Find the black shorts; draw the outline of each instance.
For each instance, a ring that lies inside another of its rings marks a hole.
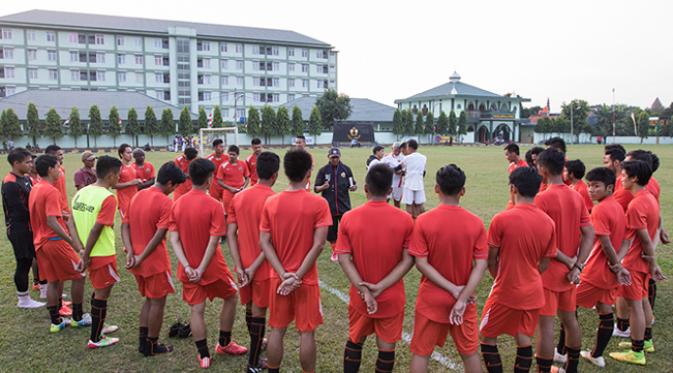
[[[17,260],[22,259],[31,259],[35,258],[35,250],[33,242],[33,236],[31,231],[26,228],[20,227],[21,228],[13,227],[7,234],[8,238],[12,245],[14,252],[15,257]]]
[[[335,243],[337,239],[338,233],[339,223],[342,216],[343,215],[334,216],[333,214],[332,218],[333,224],[329,227],[327,235],[327,241],[331,243]]]

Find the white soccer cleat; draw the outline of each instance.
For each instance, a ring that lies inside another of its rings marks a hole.
[[[30,309],[39,308],[45,306],[46,303],[33,300],[28,293],[27,291],[26,293],[24,293],[18,294],[18,298],[17,307],[19,308],[26,309]]]
[[[120,328],[116,325],[109,325],[105,324],[102,330],[102,334],[107,335],[105,334],[110,334],[115,332]]]
[[[596,357],[592,357],[592,352],[589,350],[584,350],[580,352],[581,357],[598,367],[603,368],[604,368],[606,364],[604,359],[602,356]]]
[[[615,337],[626,338],[630,338],[630,327],[628,328],[624,331],[620,330],[616,325],[614,327],[612,336]]]
[[[554,356],[553,361],[560,364],[565,364],[567,361],[567,354],[560,354],[557,349],[556,347],[554,350]]]

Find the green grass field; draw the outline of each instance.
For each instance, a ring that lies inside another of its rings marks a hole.
[[[100,351],[88,351],[86,347],[89,331],[68,329],[56,335],[48,334],[49,319],[46,309],[25,311],[16,308],[15,288],[12,279],[15,263],[9,241],[3,235],[0,245],[0,324],[4,326],[0,334],[0,372],[65,372],[86,371],[109,372],[158,371],[197,371],[196,350],[191,340],[168,340],[168,326],[178,320],[188,320],[189,310],[181,301],[180,290],[168,299],[161,339],[174,345],[175,351],[169,355],[144,358],[137,352],[137,318],[142,300],[136,290],[135,280],[123,266],[121,239],[117,241],[118,261],[123,282],[115,286],[108,304],[108,322],[119,325],[120,344]],[[462,205],[477,214],[488,224],[493,215],[503,209],[508,199],[506,164],[500,147],[422,147],[421,152],[428,156],[428,176],[425,181],[429,208],[437,205],[437,197],[433,194],[434,174],[439,167],[448,163],[457,163],[467,174],[467,191]],[[347,306],[340,295],[348,293],[348,282],[338,266],[329,260],[329,248],[319,258],[319,271],[322,282],[331,288],[321,290],[325,324],[317,330],[318,355],[317,372],[341,372],[343,347],[347,338]],[[673,349],[673,317],[669,312],[673,307],[672,286],[669,280],[660,283],[655,312],[654,336],[657,352],[648,356],[648,366],[641,368],[623,365],[608,358],[606,372],[673,372],[670,353]],[[665,223],[673,230],[673,153],[673,146],[646,146],[660,156],[662,166],[656,175],[662,186],[661,200]],[[419,273],[413,268],[405,279],[407,298],[405,332],[411,334]],[[342,160],[352,168],[360,185],[363,181],[366,157],[371,153],[366,149],[344,149]],[[297,334],[293,331],[287,333],[283,372],[300,372]],[[568,154],[570,159],[581,158],[589,168],[600,165],[603,149],[598,146],[572,146]],[[597,319],[593,310],[579,310],[583,334],[583,348],[593,346]],[[218,357],[214,359],[211,371],[244,372],[246,357]],[[217,339],[217,319],[221,301],[208,305],[207,316],[211,354]],[[507,372],[513,366],[515,347],[512,337],[501,337],[500,349]],[[407,343],[399,342],[397,350],[396,371],[407,372],[411,355]],[[234,339],[244,345],[248,344],[243,308],[239,306],[234,331]],[[67,154],[65,160],[69,195],[74,194],[72,175],[80,165],[79,155]],[[673,256],[670,245],[658,249],[659,262],[666,274],[673,277]],[[362,372],[372,371],[376,357],[375,344],[369,339],[363,355]],[[444,363],[454,364],[461,370],[460,360],[450,339],[444,348],[436,350],[448,359]],[[480,313],[493,279],[487,274],[480,285],[478,293],[478,308]],[[147,158],[157,166],[174,158],[175,153],[148,153]],[[361,188],[350,196],[355,207],[366,200]],[[326,149],[312,150],[319,166],[326,162]],[[432,360],[431,372],[453,371],[446,366]],[[581,361],[582,372],[602,371]],[[274,189],[280,192],[287,184],[282,176]],[[0,164],[0,173],[6,174],[9,168],[4,159]],[[618,339],[613,339],[607,351],[615,351]],[[91,307],[85,302],[85,313]],[[88,284],[87,295],[92,290]]]

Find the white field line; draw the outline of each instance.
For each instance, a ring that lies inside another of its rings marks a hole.
[[[462,371],[462,364],[457,364],[452,360],[448,357],[435,351],[432,352],[431,358],[436,361],[443,366],[451,370],[458,371]],[[335,296],[347,304],[349,303],[349,295],[336,288],[332,287],[324,282],[325,281],[319,280],[319,286],[323,289],[327,291],[331,294]],[[410,333],[404,332],[402,334],[402,340],[408,345],[410,345],[412,337]]]

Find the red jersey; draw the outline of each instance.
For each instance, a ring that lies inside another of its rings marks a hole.
[[[246,158],[246,164],[247,164],[250,177],[250,184],[251,186],[256,184],[258,180],[257,169],[256,171],[257,158],[257,154],[253,152],[253,153]]]
[[[215,177],[222,163],[229,161],[229,156],[224,153],[218,156],[215,152],[211,153],[206,159],[210,160],[215,166]],[[218,183],[214,180],[211,184],[209,191],[209,194],[213,197],[219,200],[221,196],[222,190]]]
[[[66,214],[70,212],[70,210],[66,186],[66,173],[65,168],[61,165],[59,165],[60,176],[55,186],[59,192],[61,197],[61,206]]]
[[[264,206],[259,231],[270,232],[274,249],[284,269],[289,272],[297,271],[313,245],[313,238],[315,229],[321,227],[328,227],[332,225],[332,219],[328,204],[324,198],[310,193],[303,190],[284,191],[268,198]],[[314,263],[302,280],[306,285],[318,285],[318,266]],[[274,271],[271,277],[278,278],[278,274]]]
[[[415,257],[427,257],[428,262],[446,279],[457,286],[466,286],[473,268],[473,259],[488,259],[488,248],[486,232],[482,220],[475,215],[459,206],[439,205],[439,206],[419,216],[416,221],[414,232],[408,252]],[[417,296],[416,311],[435,322],[448,324],[450,312],[456,300],[453,296],[442,288],[425,277],[421,281]],[[445,223],[451,221],[450,226]]]
[[[509,165],[507,169],[508,174],[510,174],[515,170],[520,167],[528,167],[528,165],[526,161],[520,158],[518,162],[511,162]]]
[[[633,198],[633,194],[629,190],[625,190],[622,185],[621,175],[617,175],[616,182],[615,181],[614,191],[613,195],[615,199],[622,207],[625,213],[629,204]]]
[[[155,169],[152,163],[148,161],[144,161],[144,165],[139,165],[134,162],[132,165],[136,172],[136,178],[140,179],[141,181],[145,182],[151,179],[155,178]]]
[[[192,182],[189,176],[189,164],[192,162],[183,155],[176,158],[175,163],[183,172],[187,177],[185,181],[177,186],[173,193],[173,200],[176,201],[183,195],[190,191],[192,188]]]
[[[583,271],[580,275],[580,280],[602,289],[612,289],[618,287],[618,283],[615,275],[609,267],[608,259],[604,253],[598,236],[608,236],[615,251],[619,250],[625,235],[626,219],[620,204],[615,200],[613,196],[609,196],[594,207],[591,213],[591,221],[597,237],[585,267]]]
[[[169,231],[178,232],[184,253],[190,267],[197,268],[201,263],[211,236],[224,236],[226,232],[226,226],[223,208],[221,204],[201,190],[193,189],[174,202],[170,215]],[[229,271],[222,252],[221,246],[218,241],[213,256],[198,284],[204,286],[219,280],[230,282],[228,275]],[[190,282],[181,263],[178,263],[178,279],[182,282]]]
[[[271,188],[265,185],[258,184],[235,195],[232,201],[229,205],[229,210],[227,216],[227,223],[232,224],[237,224],[238,228],[238,245],[241,261],[244,268],[248,268],[261,253],[260,241],[259,226],[265,202],[271,196],[275,194]],[[265,280],[269,278],[271,273],[271,268],[266,260],[265,260],[255,273],[254,280]]]
[[[660,204],[660,192],[661,190],[659,182],[653,177],[651,177],[648,183],[646,188],[655,198],[658,204],[659,202]]]
[[[149,187],[138,192],[131,201],[128,212],[122,222],[129,225],[132,248],[134,255],[141,255],[158,229],[169,229],[170,214],[173,202],[159,188]],[[129,270],[136,275],[146,277],[171,270],[171,265],[164,238],[157,246],[153,252],[141,262],[139,265]]]
[[[628,239],[632,240],[632,244],[623,260],[624,267],[631,271],[635,271],[643,273],[649,273],[649,265],[642,257],[643,249],[642,244],[635,231],[643,229],[647,229],[650,238],[653,242],[659,226],[660,211],[658,203],[652,194],[646,190],[642,190],[637,193],[629,204],[626,214],[626,223],[627,229],[626,234]]]
[[[571,186],[572,189],[579,193],[588,211],[591,212],[593,207],[593,202],[589,195],[588,191],[588,187],[584,181],[580,179],[578,182]]]
[[[370,201],[345,213],[339,224],[339,232],[335,250],[335,254],[350,254],[354,264],[363,281],[376,284],[385,278],[402,260],[404,251],[407,247],[412,234],[414,225],[413,220],[409,214],[390,205],[385,201]],[[356,287],[351,284],[350,291],[350,306],[362,314],[372,318],[389,318],[404,312],[405,300],[404,280],[400,280],[388,288],[377,297],[378,309],[376,313],[368,315],[366,304],[360,296]],[[376,224],[371,223],[376,220]]]
[[[228,161],[223,163],[217,170],[216,180],[220,180],[225,184],[231,187],[238,188],[242,187],[245,183],[245,178],[250,176],[247,164],[243,160],[238,160],[235,164]]]
[[[57,188],[49,182],[42,180],[36,185],[34,185],[29,195],[29,204],[30,222],[33,233],[33,241],[36,252],[50,239],[55,238],[61,239],[47,224],[47,217],[56,217],[63,230],[68,232],[63,217],[63,210],[61,194]]]
[[[488,246],[499,247],[499,257],[497,274],[488,299],[513,309],[524,310],[541,309],[545,304],[544,291],[542,277],[539,271],[539,263],[544,257],[555,258],[557,250],[554,221],[541,210],[532,204],[519,204],[512,208],[495,215],[489,227],[488,234]]]
[[[130,202],[133,197],[138,191],[137,186],[131,186],[121,189],[117,189],[117,194],[118,206],[122,219],[126,215]],[[127,165],[122,165],[119,179],[118,183],[125,183],[130,181],[136,179],[136,170],[132,164]]]

